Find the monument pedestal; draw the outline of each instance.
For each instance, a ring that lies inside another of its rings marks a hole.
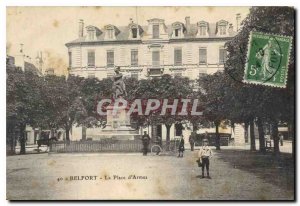
[[[127,109],[121,108],[115,109],[115,111],[114,112],[114,108],[111,104],[106,108],[107,110],[107,122],[106,127],[102,130],[103,134],[107,138],[111,138],[121,140],[134,140],[136,136],[140,136],[138,130],[132,128],[130,122],[130,118],[131,117],[126,114]]]

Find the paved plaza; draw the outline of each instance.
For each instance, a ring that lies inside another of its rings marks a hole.
[[[226,149],[219,151],[214,151],[214,156],[211,162],[211,173],[212,179],[200,179],[201,173],[195,162],[198,151],[186,151],[182,159],[175,156],[143,156],[137,153],[129,154],[49,154],[34,154],[11,156],[7,156],[7,199],[48,200],[83,199],[118,199],[185,200],[292,200],[294,196],[294,164],[291,154],[283,154],[277,159],[272,154],[262,155],[256,152]]]

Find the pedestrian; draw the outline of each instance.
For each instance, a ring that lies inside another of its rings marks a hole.
[[[184,147],[184,139],[182,134],[181,136],[178,149],[179,152],[178,157],[183,157]]]
[[[142,135],[143,150],[143,155],[146,156],[148,151],[148,147],[150,142],[150,137],[145,130],[143,137]]]
[[[265,136],[266,142],[266,148],[271,148],[272,147],[271,142],[271,136],[268,132]]]
[[[202,174],[201,178],[204,178],[204,170],[206,167],[207,178],[211,179],[210,175],[209,174],[209,160],[212,156],[212,151],[210,147],[208,145],[208,141],[207,139],[203,139],[203,144],[199,151],[198,156],[199,160],[202,165]]]
[[[195,137],[195,132],[193,131],[189,137],[189,142],[191,147],[191,151],[194,151]]]
[[[283,146],[283,136],[280,132],[278,135],[279,137],[280,145]]]

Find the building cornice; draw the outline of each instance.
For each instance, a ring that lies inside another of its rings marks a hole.
[[[106,40],[98,41],[88,41],[74,42],[70,42],[65,44],[66,47],[77,46],[82,46],[99,45],[106,45],[123,44],[138,44],[143,42],[139,39],[137,40],[116,40],[104,41]]]
[[[106,45],[125,44],[134,44],[145,43],[149,43],[156,44],[153,42],[157,42],[154,40],[148,40],[144,41],[140,39],[136,40],[123,40],[103,41],[91,41],[73,42],[65,43],[66,47],[77,46],[82,46],[101,45]],[[158,42],[162,44],[164,43],[183,42],[201,42],[220,41],[227,41],[232,39],[234,37],[232,36],[228,37],[209,37],[205,38],[201,37],[197,38],[171,38],[167,40],[163,41],[159,41],[158,39]]]
[[[186,42],[184,41],[191,42],[202,42],[219,41],[227,41],[232,39],[233,37],[234,36],[226,37],[207,37],[185,38],[176,38],[172,39],[174,38],[169,39],[170,44],[172,42]]]

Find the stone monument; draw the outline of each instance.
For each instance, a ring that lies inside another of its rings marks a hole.
[[[131,117],[126,114],[128,109],[129,108],[115,108],[115,112],[113,111],[114,109],[114,102],[120,98],[126,98],[127,95],[126,88],[125,84],[123,80],[123,76],[120,72],[120,67],[116,67],[115,70],[115,74],[113,77],[113,92],[112,96],[113,100],[111,104],[106,108],[107,112],[107,122],[106,127],[102,130],[106,138],[111,138],[123,140],[133,140],[135,136],[138,136],[138,130],[134,129],[131,127],[130,118]]]

